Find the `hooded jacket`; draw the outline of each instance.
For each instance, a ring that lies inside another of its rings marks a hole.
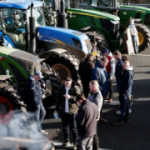
[[[95,68],[93,69],[92,74],[92,80],[97,80],[99,84],[99,88],[102,93],[103,97],[104,96],[108,95],[109,91],[109,87],[108,74],[105,67],[101,66],[100,62],[96,62]]]
[[[131,94],[132,84],[133,86],[133,81],[134,73],[132,65],[128,70],[124,70],[123,72],[123,76],[122,77],[120,90],[121,94],[129,96]]]

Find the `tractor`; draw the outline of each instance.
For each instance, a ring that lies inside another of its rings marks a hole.
[[[41,67],[41,63],[39,59],[32,54],[29,53],[21,50],[10,48],[2,47],[1,45],[0,50],[0,125],[6,125],[10,123],[16,113],[18,114],[20,113],[23,115],[27,115],[28,107],[27,99],[28,100],[29,100],[27,96],[28,93],[26,93],[27,86],[27,82],[30,75],[32,75],[35,70],[41,70],[42,68],[42,73],[44,77],[43,79],[46,83],[46,87],[45,91],[46,91],[45,97],[43,97],[43,101],[47,101],[47,104],[55,104],[54,98],[53,100],[51,96],[56,96],[58,89],[60,85],[60,81],[55,74],[52,68],[50,68],[44,64]]]
[[[55,27],[50,26],[46,26],[46,22],[43,11],[45,7],[42,1],[29,0],[25,1],[11,0],[5,1],[0,1],[0,31],[1,41],[5,41],[0,45],[4,45],[7,47],[12,47],[31,52],[40,58],[45,59],[45,63],[52,67],[63,81],[66,76],[71,76],[77,84],[81,84],[80,78],[78,74],[78,66],[80,61],[89,53],[91,53],[91,44],[89,39],[87,35],[78,31]]]
[[[117,15],[119,18],[120,16],[121,30],[123,30],[128,26],[130,17],[134,18],[135,22],[135,25],[138,31],[139,41],[140,45],[139,46],[139,50],[141,51],[147,49],[150,44],[150,30],[149,32],[150,23],[149,19],[150,13],[150,9],[142,7],[137,6],[123,5],[123,1],[121,0],[88,0],[88,5],[83,4],[79,5],[83,8],[89,9],[96,10],[101,13],[101,11],[108,12],[111,14]]]

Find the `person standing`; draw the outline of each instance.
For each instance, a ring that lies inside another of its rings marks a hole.
[[[88,100],[89,100],[94,103],[98,106],[98,116],[99,114],[97,121],[97,125],[98,123],[99,118],[100,120],[100,114],[103,102],[103,98],[101,92],[100,93],[98,82],[96,80],[92,80],[89,85],[90,93],[89,97],[88,95]],[[97,131],[93,138],[93,150],[99,150],[99,139],[97,133]]]
[[[79,68],[79,74],[81,78],[82,83],[85,97],[87,98],[87,97],[89,93],[89,82],[91,81],[92,73],[93,68],[94,70],[95,65],[93,61],[94,59],[94,55],[90,53],[91,54],[88,54],[84,61],[80,63]]]
[[[107,73],[108,73],[109,81],[109,101],[107,102],[111,103],[113,100],[113,89],[112,82],[115,69],[115,61],[112,54],[108,49],[104,49],[103,51],[102,49],[102,55],[107,57],[108,59],[108,63],[106,67]]]
[[[39,132],[40,130],[41,132],[42,133],[46,135],[49,134],[44,130],[42,130],[41,124],[46,114],[46,113],[45,109],[41,100],[42,96],[42,90],[38,82],[40,80],[40,76],[41,72],[40,71],[36,71],[35,70],[34,75],[30,75],[27,83],[28,98],[29,100],[27,103],[29,106],[31,112],[33,112],[33,113],[35,117],[34,117],[38,125]]]
[[[98,108],[94,103],[89,101],[90,100],[86,100],[85,96],[82,94],[80,95],[78,95],[76,99],[77,103],[81,106],[80,107],[76,116],[77,128],[78,132],[77,143],[77,150],[92,150],[93,138],[93,137],[96,133],[96,127],[98,116]]]
[[[70,77],[66,77],[65,82],[64,80],[64,85],[61,86],[59,90],[57,95],[55,111],[54,113],[58,113],[59,109],[60,111],[61,117],[63,130],[64,136],[64,141],[63,146],[66,147],[70,146],[69,129],[69,125],[71,130],[72,131],[74,143],[74,149],[76,149],[76,144],[77,130],[76,125],[75,116],[78,110],[78,107],[76,102],[76,98],[77,94],[80,94],[80,92],[79,88],[72,83],[72,79]]]
[[[98,82],[99,86],[99,88],[103,96],[103,102],[108,95],[109,91],[109,85],[108,74],[106,70],[106,67],[108,63],[108,58],[104,56],[105,57],[102,57],[100,61],[96,63],[98,64],[97,66],[99,67],[95,67],[93,70],[92,75],[92,80],[96,80]],[[102,105],[101,112],[100,121],[102,122],[106,122],[108,121],[104,119],[102,115],[102,110],[103,106]]]
[[[130,106],[129,97],[130,96],[133,83],[133,75],[134,77],[133,69],[130,65],[130,62],[129,61],[125,61],[123,64],[124,71],[123,74],[121,82],[120,91],[120,95],[121,109],[121,113],[120,117],[117,121],[112,124],[115,125],[121,125],[125,122],[128,122],[129,110]]]
[[[118,51],[116,51],[113,53],[114,57],[117,61],[115,69],[115,73],[117,88],[117,92],[121,91],[120,90],[121,81],[123,70],[123,62],[121,58],[121,53]]]

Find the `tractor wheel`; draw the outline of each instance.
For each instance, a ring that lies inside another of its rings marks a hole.
[[[142,51],[146,49],[146,47],[147,49],[150,44],[150,33],[149,29],[145,26],[141,24],[135,24],[136,27],[138,32],[139,42],[139,51]]]
[[[81,83],[80,78],[78,72],[79,64],[77,59],[73,56],[67,53],[64,53],[60,55],[51,55],[46,61],[46,63],[50,65],[55,71],[59,76],[62,82],[63,84],[63,82],[66,77],[67,76],[72,77],[72,78],[75,82],[76,84],[80,85]]]
[[[18,93],[14,86],[12,85],[10,85],[6,83],[1,83],[0,86],[0,125],[6,125],[8,124],[13,120],[15,112],[17,114],[21,113],[26,112],[26,107],[18,94]]]
[[[95,37],[95,42],[97,42],[96,49],[98,51],[102,51],[104,49],[109,47],[107,42],[103,35],[93,32],[85,32],[86,35],[87,33],[87,35],[91,41],[91,45],[93,46],[94,44],[94,39]]]

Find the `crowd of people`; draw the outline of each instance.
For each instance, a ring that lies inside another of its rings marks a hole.
[[[97,128],[98,122],[109,122],[103,118],[102,109],[103,111],[104,100],[108,99],[108,103],[113,103],[113,77],[115,74],[118,96],[120,103],[120,109],[119,113],[120,115],[117,121],[112,124],[116,126],[121,125],[126,122],[128,122],[130,103],[131,94],[132,90],[133,78],[134,73],[133,68],[130,63],[128,55],[121,56],[121,54],[119,51],[115,51],[113,54],[107,49],[102,50],[102,56],[99,60],[95,61],[93,54],[88,54],[85,60],[80,63],[79,68],[79,75],[80,75],[83,87],[83,92],[75,85],[73,83],[71,78],[67,77],[63,85],[58,92],[55,113],[59,113],[61,118],[64,136],[64,141],[63,146],[67,148],[70,144],[69,131],[69,127],[71,130],[73,135],[74,149],[81,150],[99,150],[99,139],[97,133]]]
[[[120,111],[118,112],[119,116],[118,120],[113,123],[114,126],[125,124],[123,123],[128,122],[131,96],[134,72],[127,55],[122,56],[120,52],[116,50],[113,54],[107,49],[102,50],[102,57],[95,62],[94,55],[92,54],[88,54],[84,61],[81,62],[79,66],[79,74],[81,78],[83,89],[79,88],[72,80],[73,79],[67,76],[63,84],[60,88],[57,95],[54,116],[60,116],[62,122],[62,126],[64,137],[63,148],[70,146],[70,136],[69,131],[71,130],[73,137],[73,149],[82,150],[99,150],[99,139],[97,133],[97,126],[99,121],[104,123],[108,122],[106,118],[105,120],[103,114],[103,107],[105,99],[109,103],[113,103],[113,79],[115,74],[117,92],[119,96],[118,97],[120,104]],[[45,87],[45,84],[42,78],[41,72],[35,71],[33,75],[30,76],[28,82],[28,94],[32,100],[30,100],[30,111],[35,114],[35,119],[38,123],[38,128],[40,132],[46,135],[48,134],[46,131],[42,130],[41,124],[45,116],[46,112],[41,100],[42,94],[43,94],[41,89]]]

